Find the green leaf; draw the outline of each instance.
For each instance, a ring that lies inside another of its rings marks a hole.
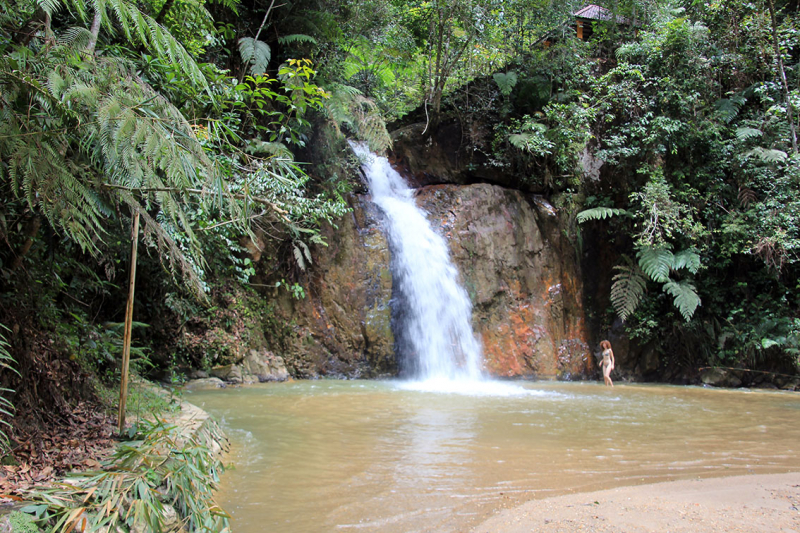
[[[656,282],[665,282],[669,280],[669,275],[671,268],[674,263],[674,257],[671,251],[664,248],[660,248],[648,246],[639,249],[637,254],[639,265],[646,275]]]
[[[785,339],[782,340],[778,339],[778,340],[770,338],[764,338],[760,341],[763,349],[768,349],[775,346],[780,346],[785,343]]]
[[[302,271],[306,271],[306,265],[303,254],[298,246],[293,245],[293,254],[298,266]]]
[[[662,286],[664,291],[674,297],[674,304],[678,309],[686,321],[690,320],[701,301],[693,285],[685,281],[677,282],[670,280]]]
[[[19,511],[24,513],[36,515],[38,517],[42,515],[42,513],[46,512],[49,506],[46,504],[40,504],[36,505],[27,505],[19,509]]]
[[[646,289],[646,280],[635,267],[623,266],[613,267],[620,272],[613,277],[613,282],[610,295],[612,304],[618,316],[624,321],[633,313],[640,302]]]
[[[626,210],[617,208],[597,207],[579,212],[576,217],[578,223],[583,223],[592,220],[602,220],[614,216],[627,214]]]

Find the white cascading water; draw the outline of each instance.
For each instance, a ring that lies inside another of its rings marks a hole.
[[[481,348],[471,327],[471,303],[466,292],[458,283],[458,272],[450,260],[447,242],[433,230],[423,211],[415,203],[413,193],[404,180],[390,165],[387,158],[373,155],[363,143],[351,143],[356,154],[366,161],[363,165],[373,202],[380,207],[386,217],[388,237],[392,253],[392,271],[395,287],[393,298],[401,300],[401,319],[395,321],[395,333],[404,357],[412,359],[405,364],[407,377],[420,381],[423,389],[458,390],[462,385],[483,383]]]

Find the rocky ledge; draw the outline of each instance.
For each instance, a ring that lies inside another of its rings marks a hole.
[[[197,370],[190,373],[188,378],[206,383],[220,385],[224,383],[239,384],[247,384],[259,382],[279,382],[286,381],[290,377],[283,358],[267,350],[258,351],[252,348],[245,357],[237,363],[213,367],[209,372]]]

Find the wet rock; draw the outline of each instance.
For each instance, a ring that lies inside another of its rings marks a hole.
[[[493,185],[428,185],[417,190],[417,202],[428,212],[435,229],[447,238],[451,253],[474,307],[473,324],[482,341],[488,372],[506,377],[557,377],[581,380],[596,373],[596,365],[590,353],[582,301],[582,282],[575,244],[568,238],[567,220],[549,199]],[[276,320],[289,331],[266,344],[268,348],[283,358],[288,372],[295,376],[311,378],[321,375],[375,377],[395,374],[398,368],[391,325],[392,281],[389,246],[382,230],[382,215],[366,195],[350,195],[348,202],[354,211],[321,232],[329,246],[313,250],[314,262],[303,284],[307,298],[296,300],[282,288],[269,295],[278,305]],[[417,176],[419,184],[463,179],[464,162],[444,153],[453,148],[442,145],[407,153],[418,169],[428,168],[430,180]]]
[[[756,388],[767,389],[769,389],[776,390],[780,388],[775,384],[771,382],[767,381],[763,381],[755,385]]]
[[[231,364],[227,365],[223,365],[214,367],[209,371],[211,375],[224,381],[232,383],[242,383],[242,368],[238,365]]]
[[[208,373],[202,370],[198,370],[196,369],[190,371],[187,377],[190,379],[195,380],[200,379],[204,379],[209,377]]]
[[[726,376],[726,371],[722,369],[716,368],[709,368],[704,370],[703,370],[700,377],[701,381],[704,385],[715,386],[721,386]]]
[[[644,376],[650,376],[658,373],[660,361],[659,355],[655,349],[651,346],[649,346],[644,349],[642,356],[639,361],[639,373]]]
[[[208,378],[204,378],[192,380],[184,386],[188,389],[198,389],[219,388],[223,388],[227,385],[220,378],[214,377],[210,377]]]
[[[463,283],[473,303],[473,326],[482,340],[487,370],[494,375],[506,377],[558,377],[562,379],[585,379],[596,367],[588,346],[581,300],[580,273],[573,245],[565,237],[555,208],[545,199],[487,184],[476,184],[467,186],[444,185],[427,187],[419,191],[417,203],[429,213],[429,220],[448,241],[452,258],[463,278]]]
[[[709,368],[702,371],[700,378],[702,383],[706,385],[718,387],[728,387],[733,388],[740,387],[742,383],[741,377],[733,371],[720,368]]]
[[[366,195],[350,195],[347,200],[353,211],[336,222],[336,227],[328,225],[322,228],[322,234],[328,246],[316,246],[312,252],[314,262],[304,283],[306,297],[298,300],[291,297],[286,291],[273,293],[278,305],[276,313],[283,324],[291,324],[291,330],[277,343],[270,344],[268,348],[281,357],[288,372],[297,377],[314,378],[320,375],[374,377],[394,374],[397,368],[394,354],[390,307],[392,285],[389,248],[381,227],[382,216]],[[278,375],[282,372],[279,365],[265,375]]]
[[[243,362],[243,366],[245,377],[252,376],[259,382],[264,382],[285,381],[289,378],[289,374],[285,364],[283,358],[268,351],[259,351],[252,349],[248,353]]]
[[[786,390],[791,391],[800,390],[800,378],[793,378],[780,387],[782,390]]]
[[[392,162],[407,171],[409,175],[405,176],[413,186],[447,183],[465,184],[483,181],[505,185],[519,185],[514,177],[492,163],[486,155],[491,150],[490,146],[495,134],[491,127],[473,122],[470,131],[465,131],[463,123],[457,119],[449,119],[440,123],[435,134],[424,140],[423,133],[427,128],[427,123],[414,123],[392,132],[393,145]],[[484,149],[474,150],[475,146],[463,141],[466,135]]]

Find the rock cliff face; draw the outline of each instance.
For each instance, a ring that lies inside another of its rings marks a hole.
[[[581,300],[580,276],[573,246],[563,235],[556,210],[541,198],[487,184],[464,185],[443,185],[424,187],[418,194],[418,204],[430,214],[429,219],[448,240],[452,258],[463,278],[463,282],[473,302],[473,325],[482,341],[486,368],[493,375],[505,377],[558,377],[562,379],[578,379],[592,372],[594,365],[587,342]]]
[[[349,200],[353,211],[338,222],[338,227],[327,226],[322,233],[329,246],[316,248],[313,253],[315,262],[305,285],[306,299],[294,300],[284,292],[279,301],[285,320],[293,322],[293,333],[288,336],[282,349],[272,346],[273,350],[281,354],[294,375],[301,377],[324,375],[355,377],[374,377],[394,374],[396,369],[390,320],[391,279],[388,244],[381,230],[380,214],[375,206],[364,195],[352,195]]]

